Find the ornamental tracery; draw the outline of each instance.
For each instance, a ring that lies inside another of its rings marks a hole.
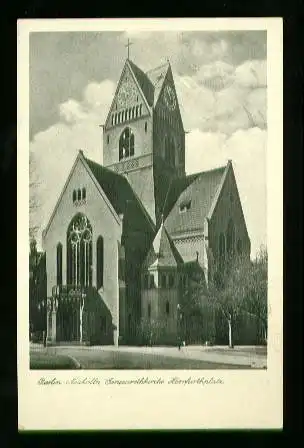
[[[82,214],[78,214],[73,219],[68,227],[67,238],[67,284],[88,286],[92,284],[92,227],[86,216]]]

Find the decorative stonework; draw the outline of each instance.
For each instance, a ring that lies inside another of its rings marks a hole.
[[[135,170],[146,166],[150,166],[152,163],[152,155],[150,154],[148,155],[147,155],[117,163],[110,166],[108,168],[113,170],[119,173],[127,171]]]
[[[74,206],[79,207],[85,205],[87,204],[85,203],[87,203],[85,199],[84,200],[76,201],[74,202]]]

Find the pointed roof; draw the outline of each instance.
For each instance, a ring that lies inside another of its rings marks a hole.
[[[221,189],[225,173],[229,165],[228,161],[228,165],[211,170],[195,174],[174,180],[171,184],[164,209],[165,224],[170,235],[203,228],[204,220],[208,215]],[[188,210],[185,213],[180,209],[184,207]]]
[[[183,262],[182,258],[175,246],[166,229],[163,223],[162,223],[154,239],[149,253],[147,257],[147,261],[146,263],[150,268],[155,267],[176,267]]]
[[[154,92],[154,88],[150,80],[146,74],[136,65],[130,60],[128,59],[127,61],[129,66],[131,69],[140,87],[149,105],[152,106],[153,104]]]
[[[166,62],[166,63],[161,65],[146,72],[147,77],[148,77],[152,84],[154,89],[154,105],[156,104],[163,85],[165,78],[170,66],[170,62]]]

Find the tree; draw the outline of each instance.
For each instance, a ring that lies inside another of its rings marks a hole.
[[[40,207],[38,196],[38,188],[40,184],[38,176],[37,169],[34,157],[34,155],[30,150],[29,157],[29,219],[29,233],[30,239],[35,239],[39,227],[37,224],[37,212]]]
[[[262,325],[263,331],[263,336],[266,343],[267,341],[268,317],[268,257],[267,248],[261,247],[257,255],[255,260],[251,263],[249,275],[246,277],[246,281],[244,285],[243,298],[244,310],[249,314],[256,317]]]
[[[243,279],[248,269],[249,261],[247,257],[230,257],[222,268],[216,270],[208,289],[208,302],[211,307],[221,312],[227,324],[228,330],[228,339],[230,348],[234,348],[234,340],[233,335],[237,317],[241,314],[242,310],[243,301],[242,299]]]

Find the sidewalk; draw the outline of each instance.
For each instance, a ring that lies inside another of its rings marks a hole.
[[[177,347],[159,346],[146,347],[130,346],[121,346],[117,347],[113,346],[80,346],[78,345],[56,346],[45,348],[41,345],[37,344],[30,344],[30,351],[49,351],[51,354],[55,352],[60,353],[64,352],[72,355],[76,351],[86,351],[90,352],[94,351],[99,352],[114,352],[135,353],[145,355],[156,355],[180,359],[197,360],[221,364],[232,364],[248,366],[255,368],[266,368],[267,364],[267,347],[243,346],[237,346],[233,349],[223,346],[190,346],[182,347],[179,351]]]
[[[177,358],[193,359],[223,364],[234,364],[254,367],[259,368],[266,367],[267,363],[267,353],[258,353],[257,347],[236,347],[232,349],[222,346],[207,347],[203,346],[190,346],[182,347],[179,351],[177,347],[133,347],[127,346],[113,347],[108,346],[104,347],[97,347],[102,350],[116,350],[133,353],[151,354],[155,354]]]

